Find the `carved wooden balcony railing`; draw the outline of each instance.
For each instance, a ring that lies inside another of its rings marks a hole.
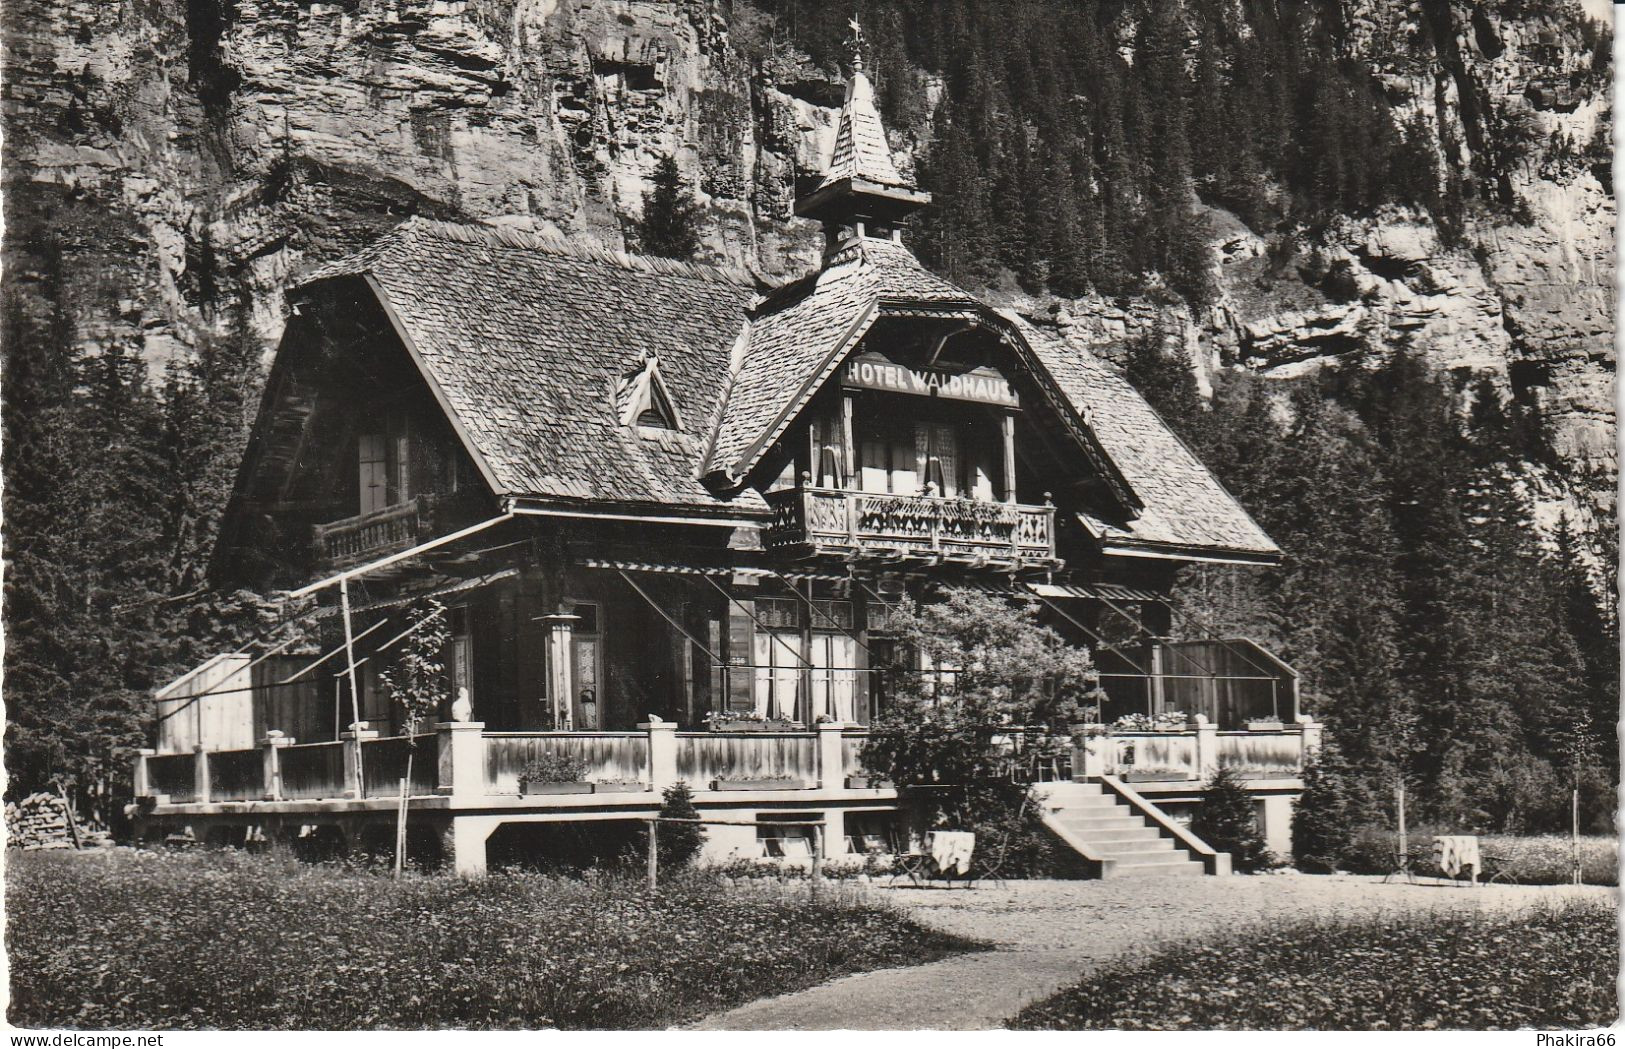
[[[814,553],[891,555],[912,558],[948,558],[1023,563],[1048,561],[1055,557],[1055,507],[924,496],[909,496],[806,487],[769,493],[766,497],[775,514],[764,538],[768,549],[781,550],[810,547]]]
[[[372,512],[313,527],[313,542],[315,555],[319,562],[333,568],[340,568],[405,549],[430,536],[434,530],[436,502],[433,496],[423,495],[404,502]]]

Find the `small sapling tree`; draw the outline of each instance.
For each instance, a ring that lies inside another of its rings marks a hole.
[[[401,710],[408,747],[405,774],[400,793],[396,839],[395,871],[398,876],[404,862],[407,786],[410,782],[418,727],[435,714],[448,689],[442,655],[449,638],[444,606],[430,597],[409,607],[410,632],[402,639],[400,652],[394,664],[379,674],[381,688]]]
[[[875,719],[861,758],[866,767],[910,791],[930,824],[1024,837],[1034,808],[1023,804],[1027,789],[1012,782],[1012,764],[1044,756],[1033,749],[1065,745],[1069,728],[1099,696],[1098,675],[1087,650],[1067,643],[1059,634],[1039,622],[1037,605],[972,590],[948,588],[931,604],[902,603],[891,619],[900,640],[919,654],[926,671],[898,671],[887,709]]]

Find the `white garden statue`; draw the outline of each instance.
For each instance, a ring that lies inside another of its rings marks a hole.
[[[472,707],[468,689],[464,687],[459,687],[454,701],[451,708],[451,717],[453,722],[468,722],[472,720]]]

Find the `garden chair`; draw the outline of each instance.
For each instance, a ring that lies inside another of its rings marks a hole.
[[[918,888],[937,883],[949,887],[956,883],[968,888],[974,887],[978,872],[975,849],[975,835],[968,832],[948,832],[940,831],[927,834],[923,851],[900,854],[897,859],[898,868],[890,884],[895,885],[898,878],[907,878],[914,887]]]
[[[1488,885],[1498,881],[1503,884],[1515,885],[1520,883],[1510,870],[1510,858],[1508,854],[1496,848],[1487,848],[1481,845],[1480,850],[1481,863],[1479,885]]]
[[[971,881],[992,882],[1000,888],[1008,887],[1002,872],[1011,845],[1011,836],[1008,832],[999,836],[996,842],[989,847],[977,850],[972,866]]]

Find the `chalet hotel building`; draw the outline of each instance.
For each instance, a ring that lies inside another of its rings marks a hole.
[[[290,313],[223,526],[214,566],[217,583],[315,597],[311,632],[326,658],[267,649],[221,655],[157,693],[156,745],[137,760],[137,808],[144,831],[355,840],[392,822],[408,740],[377,675],[398,650],[412,601],[430,594],[448,609],[447,696],[438,725],[420,726],[409,792],[414,822],[467,873],[480,871],[498,842],[533,841],[547,824],[634,820],[654,814],[663,785],[687,781],[704,813],[798,814],[826,821],[830,855],[899,841],[898,791],[866,774],[855,758],[894,672],[932,672],[889,633],[889,613],[900,597],[958,585],[1031,598],[1062,635],[1094,649],[1108,695],[1102,722],[1142,713],[1146,722],[1091,741],[1045,796],[1086,791],[1098,826],[1070,825],[1056,803],[1053,826],[1099,874],[1223,869],[1178,824],[1220,764],[1243,768],[1276,849],[1317,727],[1296,711],[1296,674],[1246,639],[1176,636],[1168,593],[1176,570],[1194,561],[1271,565],[1279,549],[1109,365],[925,270],[906,246],[906,220],[930,201],[896,167],[862,70],[851,76],[827,173],[794,210],[824,225],[824,256],[816,272],[771,289],[744,272],[620,253],[500,227],[408,220],[356,255],[319,270],[289,293]],[[712,827],[710,855],[780,855],[793,832]],[[570,755],[588,770],[570,790],[521,785],[523,766],[544,754]]]

